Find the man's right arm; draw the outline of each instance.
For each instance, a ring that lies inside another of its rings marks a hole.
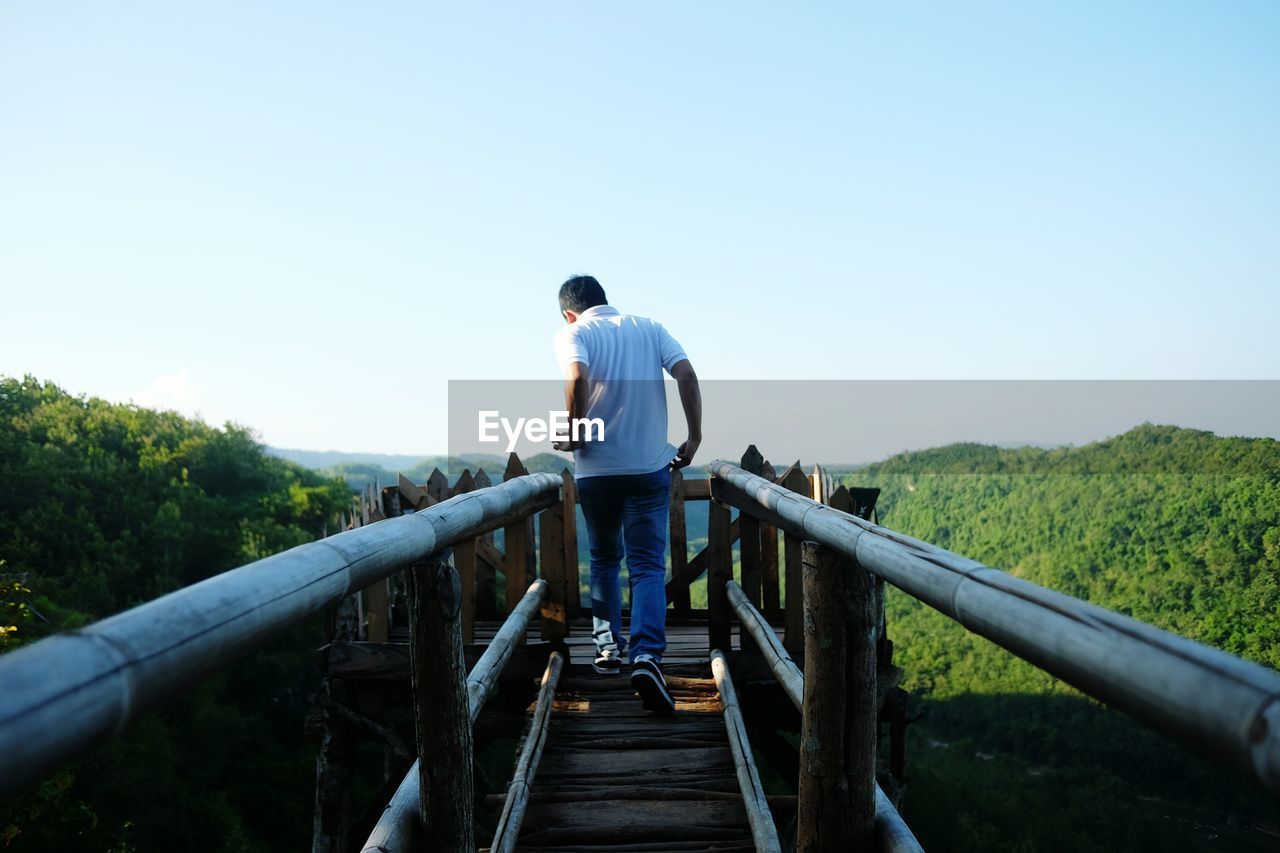
[[[684,358],[673,365],[669,372],[676,381],[688,429],[687,440],[680,445],[676,458],[670,463],[673,470],[688,466],[694,458],[702,438],[701,424],[702,418],[702,406],[698,378],[689,360]]]

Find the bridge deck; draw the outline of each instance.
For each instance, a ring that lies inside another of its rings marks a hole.
[[[755,850],[734,767],[718,692],[709,670],[706,623],[669,625],[664,671],[678,707],[675,716],[663,718],[645,712],[625,676],[600,676],[589,666],[594,652],[587,623],[574,624],[569,643],[571,661],[560,680],[545,747],[522,825],[518,850],[581,853],[592,851],[746,851]],[[496,626],[477,625],[477,642],[487,640]],[[495,819],[502,809],[503,797],[493,797],[488,804]],[[530,631],[530,640],[537,640],[537,629]]]

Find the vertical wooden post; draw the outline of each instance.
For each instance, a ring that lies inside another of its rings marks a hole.
[[[320,741],[316,764],[316,792],[313,822],[313,853],[347,853],[353,846],[352,830],[351,787],[355,765],[356,733],[348,721],[330,710],[329,701],[345,701],[346,681],[330,678],[326,673],[320,692],[319,718],[321,722]],[[343,598],[327,618],[327,633],[333,641],[354,640],[359,638],[359,620],[358,595]],[[346,528],[345,518],[339,518],[338,532]]]
[[[784,533],[785,585],[785,623],[784,646],[795,661],[804,660],[803,576],[801,546],[802,538],[792,533]],[[811,495],[809,478],[803,473],[797,460],[782,476],[780,485],[789,490],[807,496]]]
[[[477,618],[499,619],[502,615],[498,606],[497,579],[497,569],[486,560],[480,559],[476,566],[476,580],[475,607]],[[488,474],[481,469],[477,471],[475,482],[476,489],[489,487],[492,483]],[[495,545],[494,551],[496,551],[496,537],[494,531],[488,531],[478,538],[491,545]]]
[[[767,619],[773,618],[775,613],[781,609],[781,590],[779,581],[778,532],[774,525],[761,521],[759,527],[761,550],[762,597],[761,611]],[[760,475],[772,482],[776,480],[776,473],[771,463],[765,461]]]
[[[477,546],[475,538],[455,543],[453,556],[454,564],[460,577],[461,597],[461,627],[463,642],[472,645],[475,641],[475,627],[479,598],[479,579],[477,573]],[[455,494],[464,494],[475,490],[476,484],[469,470],[464,470],[458,479],[455,488]]]
[[[739,513],[739,541],[741,572],[740,584],[749,602],[759,610],[761,603],[761,543],[759,533],[759,520],[747,513]],[[754,445],[750,445],[741,459],[741,468],[747,472],[759,475],[763,470],[764,459]]]
[[[708,568],[707,573],[709,642],[710,650],[718,649],[727,654],[731,651],[731,605],[728,599],[726,584],[732,577],[732,551],[730,533],[730,510],[728,506],[712,500],[709,507],[708,536]]]
[[[671,473],[671,491],[669,517],[670,566],[672,577],[680,576],[687,568],[688,554],[683,475],[681,470],[677,469]],[[689,586],[686,584],[673,589],[672,602],[675,613],[689,613],[691,606]]]
[[[749,602],[757,609],[761,607],[762,584],[762,558],[759,520],[747,513],[739,512],[739,519],[740,584]],[[741,458],[741,466],[744,470],[757,475],[762,474],[764,461],[756,446],[751,444]],[[757,645],[744,631],[740,636],[740,645],[744,651],[757,651]]]
[[[579,561],[577,530],[577,498],[576,485],[572,473],[565,467],[561,472],[562,482],[562,495],[564,531],[563,535],[564,563],[566,567],[566,616],[565,633],[566,637],[570,634],[572,619],[576,617],[581,607],[581,575]]]
[[[505,612],[509,615],[519,603],[530,582],[527,578],[527,563],[529,554],[528,522],[524,517],[504,527],[504,565],[506,597]],[[528,473],[514,452],[509,455],[508,464],[503,479],[507,481]]]
[[[539,514],[539,549],[542,578],[548,582],[548,590],[541,607],[541,637],[544,641],[561,642],[567,634],[567,603],[568,599],[566,553],[564,546],[565,522],[563,495],[561,502],[554,504]]]
[[[461,583],[446,551],[431,556],[411,569],[411,630],[410,655],[420,778],[420,808],[424,831],[423,849],[476,850],[473,822],[473,744],[461,631]]]
[[[797,853],[829,853],[870,848],[875,816],[875,774],[877,735],[874,590],[873,576],[831,549],[806,541],[803,546],[805,669],[800,752],[801,758],[797,819]]]

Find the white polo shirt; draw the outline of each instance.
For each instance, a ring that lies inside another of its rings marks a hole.
[[[554,351],[563,374],[574,361],[587,365],[588,401],[582,417],[603,419],[605,440],[590,442],[574,452],[576,479],[605,475],[649,473],[666,467],[677,451],[668,440],[667,409],[663,373],[688,356],[662,325],[648,318],[621,313],[611,306],[603,305],[585,310],[575,323],[565,325],[555,334]]]

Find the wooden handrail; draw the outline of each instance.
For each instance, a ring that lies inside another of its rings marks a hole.
[[[525,632],[533,615],[537,613],[548,590],[548,583],[540,579],[531,586],[498,631],[468,675],[467,686],[470,719],[473,726],[498,679]],[[419,807],[421,786],[419,764],[416,759],[406,773],[362,849],[362,853],[394,853],[411,850],[421,824]]]
[[[725,656],[720,649],[711,651],[710,660],[714,681],[720,694],[724,718],[737,777],[757,853],[781,853],[782,848],[774,821],[755,764],[739,702]]]
[[[1255,780],[1273,795],[1280,795],[1280,673],[1100,607],[1045,588],[795,494],[725,461],[711,463],[713,497],[856,560],[862,567],[1043,670],[1112,705],[1172,739]]]
[[[0,798],[12,795],[112,736],[137,717],[172,701],[219,669],[264,644],[275,633],[307,617],[319,614],[353,593],[434,552],[545,508],[558,500],[562,478],[542,473],[513,479],[498,486],[456,497],[413,514],[391,519],[309,543],[229,571],[78,630],[61,633],[0,656],[0,755],[4,755],[5,771],[0,777]]]
[[[490,848],[490,853],[514,853],[531,791],[531,787],[547,740],[557,686],[566,658],[564,653],[557,651],[551,653],[541,681],[529,732],[507,791],[503,809]]]
[[[766,662],[786,695],[799,713],[803,714],[804,676],[787,651],[766,619],[749,601],[740,586],[733,580],[726,584],[729,600],[739,618],[742,627],[748,631],[759,647]],[[877,785],[875,790],[876,842],[877,849],[886,853],[923,853],[923,850],[889,799]]]

